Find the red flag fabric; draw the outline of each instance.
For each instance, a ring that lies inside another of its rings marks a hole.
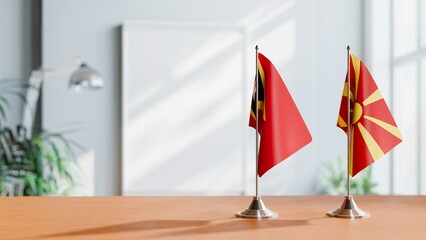
[[[258,167],[258,173],[260,177],[270,169],[306,145],[311,142],[312,138],[307,127],[279,73],[271,62],[263,55],[259,52],[258,57],[258,87],[259,91],[258,102],[258,114],[256,114],[256,97],[255,88],[252,98],[251,114],[248,125],[256,129],[256,117],[259,116],[258,128],[258,132],[261,136],[260,141]]]
[[[350,90],[350,100],[351,98],[350,109],[351,113],[350,117],[351,121],[350,125],[351,133],[351,137],[349,151],[349,172],[351,176],[354,176],[368,166],[383,156],[402,141],[402,136],[383,97],[380,92],[373,78],[368,70],[360,59],[353,54],[350,54],[350,59],[349,70],[351,83]],[[348,77],[347,75],[342,96],[340,109],[337,124],[337,126],[347,133],[348,127],[348,108],[347,110],[348,98],[347,90],[348,84]]]

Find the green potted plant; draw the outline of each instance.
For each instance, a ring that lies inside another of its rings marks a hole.
[[[344,195],[346,194],[347,188],[346,184],[347,178],[347,170],[341,158],[337,156],[337,161],[329,161],[325,162],[324,166],[325,172],[320,178],[321,185],[319,193],[321,194]],[[363,195],[376,194],[375,189],[378,185],[378,183],[374,182],[372,178],[372,171],[370,166],[368,168],[358,174],[358,175],[351,179],[350,184],[351,193],[355,195]]]
[[[75,184],[74,170],[77,166],[75,160],[74,147],[82,147],[65,136],[66,131],[57,132],[45,131],[29,136],[25,127],[18,125],[15,130],[3,125],[4,121],[7,117],[7,110],[10,110],[10,103],[8,97],[13,96],[17,97],[26,103],[24,91],[31,86],[25,83],[15,80],[0,80],[0,195],[7,196],[16,196],[67,195]]]

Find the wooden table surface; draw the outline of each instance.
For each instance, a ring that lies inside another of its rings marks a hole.
[[[426,196],[356,196],[355,199],[359,207],[371,213],[371,218],[354,220],[326,217],[326,212],[339,206],[344,198],[339,196],[285,196],[263,197],[265,203],[270,209],[279,212],[278,218],[270,220],[248,220],[234,217],[235,213],[248,207],[252,197],[224,197],[4,197],[0,198],[0,239],[163,239],[263,239],[354,239],[358,240],[371,239],[379,240],[392,239],[426,239]]]

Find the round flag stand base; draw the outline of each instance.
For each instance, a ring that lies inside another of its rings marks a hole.
[[[328,212],[327,215],[331,217],[348,218],[352,219],[359,218],[366,218],[371,217],[369,213],[364,211],[357,207],[352,195],[348,196],[346,196],[340,208],[338,208],[334,210]]]
[[[268,218],[276,218],[278,215],[278,213],[272,211],[267,208],[263,202],[260,197],[253,197],[253,199],[249,207],[246,209],[237,213],[235,217],[244,218],[253,218],[257,219]]]

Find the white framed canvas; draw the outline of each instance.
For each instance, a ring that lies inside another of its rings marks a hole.
[[[247,66],[245,30],[237,26],[195,23],[129,22],[122,25],[122,95],[121,99],[122,119],[122,195],[235,195],[244,193],[246,165],[245,161],[246,135],[250,94],[251,82],[247,80]]]

